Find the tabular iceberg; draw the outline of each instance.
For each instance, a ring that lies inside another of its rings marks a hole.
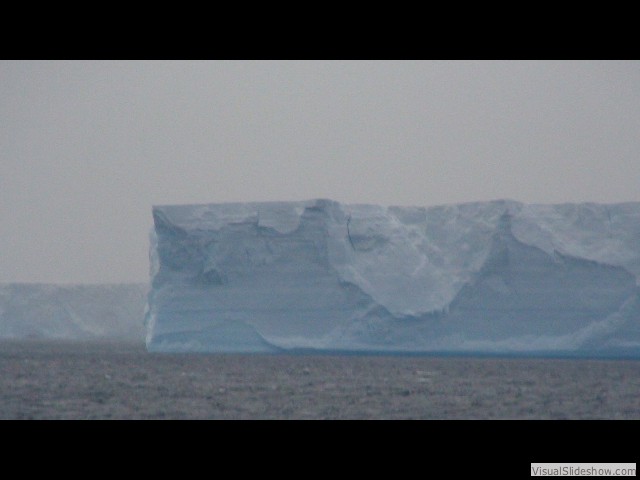
[[[148,285],[139,284],[54,285],[50,284],[16,284],[0,284],[0,339],[62,339],[75,340],[108,339],[141,342],[145,339],[145,331],[142,319],[144,312],[145,297]]]
[[[640,203],[531,205],[505,200],[430,207],[388,207],[369,205],[347,205],[324,199],[300,202],[240,203],[154,207],[150,255],[152,276],[146,315],[148,349],[152,351],[237,352],[329,351],[406,353],[415,352],[575,352],[640,355]]]

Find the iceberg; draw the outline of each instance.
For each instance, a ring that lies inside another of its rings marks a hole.
[[[150,235],[151,284],[145,318],[147,350],[163,352],[338,352],[425,353],[434,352],[549,353],[576,352],[580,354],[640,355],[640,203],[535,205],[506,200],[426,207],[349,205],[323,199],[305,201],[156,206],[152,209],[154,225]]]
[[[148,285],[142,284],[115,284],[69,285],[14,283],[0,285],[0,339],[26,339],[97,340],[106,339],[132,341],[141,343],[145,340],[144,315],[145,301]]]

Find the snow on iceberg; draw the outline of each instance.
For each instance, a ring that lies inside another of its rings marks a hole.
[[[308,350],[390,352],[462,351],[511,353],[556,351],[640,353],[640,203],[602,204],[529,205],[505,200],[430,207],[387,207],[371,205],[346,205],[325,199],[300,202],[240,203],[154,207],[150,257],[152,275],[146,318],[149,351],[268,352]]]

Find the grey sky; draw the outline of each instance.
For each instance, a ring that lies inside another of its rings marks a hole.
[[[148,235],[153,204],[307,199],[321,197],[352,203],[425,205],[505,198],[539,203],[640,201],[640,62],[71,62],[0,62],[0,282],[53,282],[60,283],[148,281]]]

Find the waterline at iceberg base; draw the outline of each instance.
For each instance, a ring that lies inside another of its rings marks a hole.
[[[159,352],[330,352],[405,353],[458,352],[505,354],[523,353],[640,356],[640,203],[533,205],[504,200],[429,207],[388,207],[372,205],[348,205],[328,200],[165,206],[153,207],[154,228],[151,233],[151,284],[146,315],[148,350]]]

